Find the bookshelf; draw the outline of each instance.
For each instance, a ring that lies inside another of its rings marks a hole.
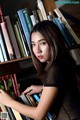
[[[15,74],[16,74],[18,82],[20,83],[20,90],[21,92],[25,90],[26,88],[27,87],[31,85],[32,84],[41,84],[41,82],[37,75],[37,72],[33,65],[32,61],[31,56],[24,56],[26,57],[18,58],[16,59],[3,62],[0,63],[0,76]],[[17,12],[19,10],[24,8],[28,8],[29,12],[33,11],[33,10],[37,9],[37,0],[0,0],[0,4],[2,8],[3,14],[5,16],[9,15],[15,22],[14,17],[14,16]],[[60,7],[60,9],[66,12],[70,15],[74,17],[78,20],[80,20],[80,5],[64,5]],[[80,38],[80,23],[79,25],[75,23],[73,23],[70,19],[66,17],[67,20],[79,38]],[[43,1],[45,5],[46,3],[45,8],[47,12],[47,14],[50,10],[52,14],[53,12],[53,11],[56,7],[53,2],[53,4],[52,5],[53,0],[49,3],[49,6],[48,4],[48,0],[43,0]],[[78,82],[79,92],[80,90],[80,65],[77,65],[75,69],[76,70],[76,74]],[[78,47],[80,50],[80,45],[76,46],[72,48],[74,49]],[[47,6],[49,7],[46,7]]]
[[[12,18],[14,19],[13,17],[19,9],[28,8],[29,11],[33,11],[33,10],[37,9],[37,0],[14,0],[10,1],[12,0],[0,0],[0,4],[2,8],[3,14],[4,16],[8,15]],[[20,73],[24,68],[24,70],[32,67],[33,69],[33,63],[32,65],[31,57],[25,57],[23,58],[19,58],[14,60],[10,60],[5,62],[0,63],[0,67],[1,71],[0,70],[0,75],[10,74],[15,72],[18,73]],[[71,5],[72,4],[68,5],[64,5],[60,7],[60,9],[66,12],[75,17],[76,17],[76,19],[80,20],[80,11],[79,6],[80,8],[80,3],[79,5],[77,4],[73,5],[75,4]],[[79,35],[80,28],[78,24],[77,26],[74,22],[74,24],[70,21],[68,20],[70,19],[67,19],[78,36],[80,39],[80,33]],[[56,6],[54,5],[54,1],[52,5],[52,0],[51,1],[51,2],[48,7],[45,6],[46,11],[47,9],[47,14],[50,9],[52,13],[52,11]],[[45,2],[47,6],[48,4],[48,0],[43,0],[44,4]],[[80,47],[79,45],[78,47]],[[50,6],[52,7],[49,7]],[[23,65],[24,64],[26,65]]]
[[[29,11],[33,11],[33,10],[37,9],[37,0],[17,0],[19,1],[14,0],[10,1],[12,0],[1,0],[0,2],[1,8],[2,6],[2,11],[4,16],[8,15],[12,17],[11,18],[15,19],[13,17],[19,9],[28,8]],[[3,75],[12,73],[16,72],[17,73],[21,72],[24,69],[28,69],[30,67],[34,66],[32,64],[31,57],[23,57],[25,58],[20,58],[13,60],[8,60],[10,61],[0,63],[0,68],[1,70],[0,75]],[[73,5],[75,4],[71,5],[72,4],[68,5],[64,5],[60,7],[60,9],[66,12],[75,17],[76,17],[76,19],[80,20],[80,14],[79,16],[80,11],[79,6],[80,8],[80,3],[79,5],[77,4]],[[44,4],[46,11],[47,9],[47,14],[50,9],[51,11],[52,12],[57,5],[54,5],[54,1],[51,0],[51,3],[48,5],[48,0],[42,0]],[[72,27],[80,39],[80,35],[79,33],[80,29],[79,25],[75,24],[75,23],[73,24],[70,20],[66,18],[69,22],[69,23]],[[25,61],[25,68],[20,68],[22,64],[22,67]],[[45,4],[48,6],[48,7],[45,6]],[[52,3],[53,1],[53,5]],[[80,47],[79,45],[78,47]],[[28,67],[27,66],[28,63]]]

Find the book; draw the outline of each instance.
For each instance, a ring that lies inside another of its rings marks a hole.
[[[11,109],[16,119],[17,120],[23,120],[19,112],[12,108]],[[12,120],[12,119],[11,118],[11,120]]]
[[[43,21],[43,18],[40,10],[38,8],[37,13],[39,17],[39,20],[42,21]]]
[[[80,48],[77,48],[69,50],[69,52],[75,61],[76,63],[76,65],[80,65]]]
[[[29,102],[24,95],[20,95],[20,96],[16,98],[16,102],[17,101],[23,104],[30,105],[28,104]],[[21,114],[20,114],[23,119],[24,120],[32,120],[32,119],[28,117]]]
[[[0,62],[4,62],[4,57],[1,45],[0,43]]]
[[[22,9],[23,14],[25,18],[26,22],[28,25],[29,31],[31,31],[33,26],[32,23],[29,13],[28,9],[27,8],[23,8],[25,9]]]
[[[16,23],[19,33],[21,40],[24,51],[26,57],[27,55],[27,57],[30,56],[30,52],[26,39],[22,26],[20,21],[17,15],[16,18],[17,19]]]
[[[5,22],[1,22],[3,23],[0,23],[1,24],[1,28],[3,33],[4,38],[7,49],[9,56],[10,61],[11,60],[15,58],[14,56],[14,52],[13,52],[12,48],[9,37],[6,27]]]
[[[77,44],[70,32],[68,30],[64,23],[61,21],[61,18],[60,20],[61,22],[60,23],[63,29],[69,40],[72,46],[73,47],[77,46]]]
[[[10,61],[11,60],[15,58],[15,57],[12,47],[9,36],[7,29],[6,24],[4,20],[4,19],[1,8],[0,6],[0,11],[1,19],[1,23],[0,24],[3,35],[4,39],[7,49],[9,56]]]
[[[24,104],[29,105],[30,105],[29,102],[24,94],[21,94],[20,96],[24,103]]]
[[[36,106],[37,104],[35,100],[35,98],[34,100],[32,96],[26,96],[23,94],[21,94],[20,97],[17,98],[17,102],[18,101],[27,105],[32,106]],[[45,120],[48,120],[48,117],[47,116],[43,119]],[[28,117],[26,118],[29,120],[34,120]],[[51,119],[49,119],[49,120],[53,120]]]
[[[13,74],[13,76],[14,80],[17,93],[17,96],[20,96],[20,93],[18,83],[17,79],[16,74]]]
[[[77,43],[78,44],[80,44],[80,40],[75,33],[71,27],[68,23],[67,21],[59,9],[60,8],[56,8],[55,10],[54,8],[54,13],[60,18],[61,18],[67,28]]]
[[[21,57],[25,57],[25,53],[23,47],[19,33],[17,25],[18,24],[14,24],[14,29],[17,40],[18,45],[21,55]]]
[[[15,53],[16,58],[21,58],[21,56],[18,46],[17,42],[13,29],[11,21],[9,16],[5,16],[4,18],[6,23],[7,28],[9,36],[10,36],[11,43],[13,47],[13,49]]]
[[[0,103],[0,107],[3,113],[7,113],[7,120],[10,120],[9,114],[6,108],[6,106]]]
[[[55,22],[59,28],[64,38],[66,44],[68,48],[71,48],[72,46],[65,32],[64,31],[64,30],[61,25],[60,22],[57,17],[53,19],[55,19]]]
[[[7,61],[8,61],[8,58],[5,46],[4,42],[4,38],[3,38],[1,30],[0,31],[0,52],[1,50],[0,54],[1,53],[3,57],[2,58],[2,62]],[[1,56],[0,58],[1,60]]]
[[[30,15],[31,20],[34,27],[36,24],[36,20],[34,15],[32,15],[34,14]]]
[[[37,6],[39,10],[40,10],[44,20],[47,20],[47,15],[42,1],[41,0],[37,0]]]
[[[4,77],[5,76],[2,76],[3,84],[4,82],[5,91],[8,91],[8,88],[7,83]]]
[[[53,12],[56,7],[55,2],[54,0],[43,0],[43,3],[47,14],[50,12],[53,17]]]
[[[40,22],[39,16],[38,15],[37,10],[33,10],[32,13],[34,16],[36,24],[39,22]]]
[[[9,115],[10,119],[11,120],[16,120],[16,119],[11,108],[6,106],[5,106]]]
[[[26,38],[29,49],[30,49],[30,33],[28,28],[28,24],[27,26],[23,13],[21,8],[20,10],[17,11],[17,13],[19,17],[23,30]]]

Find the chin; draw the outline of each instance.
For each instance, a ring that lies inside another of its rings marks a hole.
[[[44,63],[45,62],[47,61],[45,60],[40,60],[40,62]]]

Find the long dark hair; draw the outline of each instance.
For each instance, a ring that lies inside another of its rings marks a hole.
[[[50,48],[51,59],[49,63],[49,64],[46,65],[46,67],[44,67],[43,63],[40,62],[35,56],[32,50],[32,45],[31,48],[31,52],[32,58],[34,65],[37,70],[39,74],[43,72],[44,70],[48,70],[52,64],[52,63],[56,61],[57,57],[59,60],[63,54],[68,52],[67,51],[65,44],[64,39],[59,29],[55,23],[51,21],[46,20],[41,22],[40,22],[34,26],[31,32],[30,36],[30,40],[31,40],[31,36],[33,32],[37,32],[41,33],[43,37],[44,37],[48,44]]]

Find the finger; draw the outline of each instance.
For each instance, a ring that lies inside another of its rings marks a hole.
[[[31,91],[31,87],[29,87],[22,93],[24,94],[29,93],[27,92]]]
[[[4,93],[5,92],[1,89],[0,88],[0,93]]]
[[[27,93],[27,95],[31,95],[35,93],[33,92],[35,91],[31,90]]]

